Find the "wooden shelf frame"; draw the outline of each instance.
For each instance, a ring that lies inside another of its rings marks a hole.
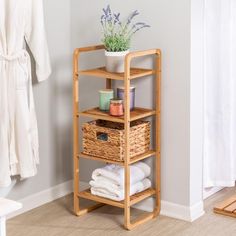
[[[81,112],[78,113],[77,116],[83,116],[95,119],[99,119],[111,121],[121,123],[125,123],[125,121],[124,116],[119,117],[115,117],[108,114],[110,113],[104,112],[99,110],[99,108],[94,108]],[[136,107],[133,111],[130,112],[130,120],[131,122],[136,120],[156,115],[156,111],[154,110],[143,108]]]
[[[128,53],[125,58],[125,72],[120,74],[106,72],[104,68],[101,68],[79,71],[79,57],[81,53],[96,51],[105,49],[103,45],[94,46],[75,49],[73,60],[73,139],[74,179],[74,211],[77,216],[80,216],[98,208],[106,204],[123,208],[124,210],[124,227],[129,230],[159,215],[160,211],[160,207],[161,181],[160,177],[161,153],[161,145],[160,141],[161,135],[161,116],[160,118],[161,110],[161,51],[158,49],[154,49]],[[125,129],[125,158],[124,162],[115,162],[96,157],[89,156],[79,152],[79,120],[80,116],[83,116],[91,118],[108,120],[116,122],[124,123]],[[111,163],[115,163],[124,166],[125,172],[125,198],[123,202],[114,201],[92,195],[89,190],[80,192],[79,189],[79,158],[84,158]],[[96,113],[97,110],[91,109],[80,113],[79,104],[79,80],[81,75],[85,75],[93,77],[106,78],[106,88],[108,89],[112,87],[112,79],[117,80],[123,80],[125,89],[124,110],[125,108],[124,117],[113,117],[106,114]],[[131,121],[147,117],[155,114],[155,125],[156,129],[155,136],[155,151],[151,151],[147,153],[134,158],[130,158],[130,146],[129,142],[130,130],[130,123]],[[155,79],[155,110],[146,110],[135,115],[130,112],[130,80],[137,78],[146,76],[148,75],[154,75]],[[150,157],[151,156],[155,156],[155,189],[149,189],[138,194],[130,197],[130,165],[140,160]],[[131,221],[131,206],[136,203],[141,201],[150,196],[155,196],[155,206],[153,212],[143,215],[132,222]],[[155,55],[155,70],[149,69],[131,68],[131,62],[134,58]],[[86,198],[99,203],[84,209],[80,209],[80,198]]]
[[[124,73],[111,73],[106,71],[105,67],[101,67],[99,68],[94,69],[79,71],[78,74],[81,75],[87,75],[92,77],[103,78],[109,78],[113,80],[124,80]],[[140,68],[131,68],[130,71],[130,80],[146,76],[154,75],[156,72],[155,70]]]
[[[119,161],[111,160],[99,157],[89,155],[85,154],[82,152],[80,153],[79,153],[78,157],[79,157],[92,160],[108,163],[124,166],[125,164],[125,162],[123,161]],[[132,164],[134,163],[156,155],[156,152],[153,150],[149,150],[149,151],[140,155],[134,157],[130,159],[130,164]]]
[[[91,194],[90,189],[87,189],[83,191],[78,193],[78,197],[79,197],[102,203],[105,204],[106,204],[121,208],[125,208],[125,204],[124,201],[116,201],[101,197]],[[142,192],[136,194],[130,197],[130,207],[135,204],[145,199],[154,195],[155,195],[155,190],[151,188],[148,189]]]

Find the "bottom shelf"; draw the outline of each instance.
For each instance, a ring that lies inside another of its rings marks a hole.
[[[101,197],[91,194],[90,189],[88,189],[78,193],[78,197],[102,203],[114,206],[121,208],[125,208],[125,206],[124,201],[116,201]],[[145,199],[154,195],[155,195],[155,189],[151,188],[131,196],[130,199],[130,206],[131,206]]]

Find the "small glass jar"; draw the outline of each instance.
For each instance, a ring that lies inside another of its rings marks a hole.
[[[135,87],[130,87],[130,110],[133,110],[135,107]],[[124,87],[118,87],[117,90],[117,96],[118,98],[123,100],[124,101],[125,94],[125,90]]]
[[[103,111],[109,111],[110,104],[110,100],[114,98],[114,90],[112,89],[104,89],[99,91],[99,109]]]
[[[115,116],[120,116],[124,115],[123,102],[121,99],[111,99],[110,102],[110,115]]]

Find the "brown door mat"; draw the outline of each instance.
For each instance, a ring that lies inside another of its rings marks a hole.
[[[233,196],[227,199],[222,202],[218,203],[214,208],[214,212],[220,214],[228,216],[235,217],[236,219],[236,195]]]

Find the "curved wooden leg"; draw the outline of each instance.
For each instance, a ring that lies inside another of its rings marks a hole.
[[[81,216],[92,211],[101,207],[105,205],[106,204],[100,203],[96,203],[98,204],[95,204],[91,206],[81,209],[79,209],[79,210],[75,212],[76,216]]]
[[[125,217],[125,227],[127,230],[131,230],[140,225],[150,220],[156,218],[159,214],[160,216],[160,201],[158,198],[155,202],[157,203],[158,201],[158,205],[156,205],[153,211],[154,212],[146,212],[142,214],[132,221],[130,221],[130,215],[129,216],[129,222]],[[159,197],[158,195],[157,198]],[[129,213],[130,214],[130,210]]]
[[[131,222],[128,228],[128,230],[131,230],[136,227],[154,218],[154,212],[150,212],[152,213],[144,213],[140,216],[138,217],[134,220],[132,221],[134,222]]]

